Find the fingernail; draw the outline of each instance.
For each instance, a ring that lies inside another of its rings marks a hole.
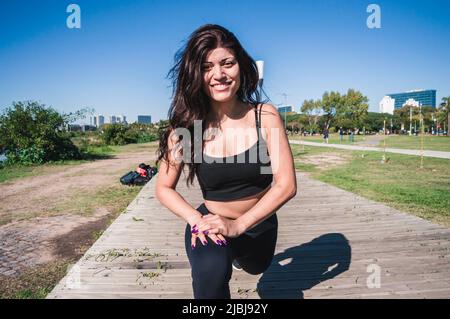
[[[204,246],[207,245],[207,241],[204,241],[202,242]]]
[[[195,247],[195,245],[191,245],[192,251]]]
[[[196,223],[192,228],[193,229],[195,229],[197,227]]]
[[[216,242],[218,245],[222,245],[222,241],[221,240],[217,240]]]
[[[206,229],[204,232],[203,230],[203,234],[206,234],[204,235],[208,234],[208,232]]]
[[[225,245],[227,245],[229,243],[225,240],[224,240],[221,242]]]
[[[194,229],[191,231],[191,233],[196,234],[198,233],[198,230]]]

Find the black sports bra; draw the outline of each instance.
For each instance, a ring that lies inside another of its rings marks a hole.
[[[205,200],[226,201],[233,200],[249,196],[254,195],[264,190],[272,183],[273,179],[267,145],[266,141],[262,138],[260,125],[261,113],[261,107],[259,110],[259,121],[257,107],[255,107],[255,116],[258,139],[256,143],[244,152],[234,155],[226,157],[212,157],[204,153],[202,155],[203,157],[202,162],[197,164],[196,171],[196,175]]]

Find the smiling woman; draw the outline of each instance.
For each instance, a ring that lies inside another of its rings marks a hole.
[[[258,74],[256,63],[243,48],[233,33],[218,25],[205,25],[196,30],[190,37],[185,48],[177,53],[175,66],[169,73],[173,79],[174,95],[169,115],[169,126],[161,137],[157,164],[161,163],[156,184],[156,196],[163,205],[187,222],[184,241],[188,258],[192,268],[194,298],[230,298],[229,282],[233,267],[242,269],[251,274],[260,274],[268,268],[273,257],[277,238],[278,224],[276,211],[296,194],[296,182],[292,155],[282,121],[277,110],[272,105],[261,103],[257,88]],[[175,190],[184,165],[189,167],[188,185],[197,177],[205,202],[195,209]],[[202,139],[210,129],[219,133],[199,142],[194,130],[196,121],[202,122]],[[180,132],[190,131],[189,142],[190,148],[179,147],[187,135]],[[206,154],[205,149],[222,150],[219,154]],[[279,167],[283,162],[283,170],[270,170]],[[263,160],[264,156],[271,157],[269,161]],[[272,134],[273,129],[280,134]]]

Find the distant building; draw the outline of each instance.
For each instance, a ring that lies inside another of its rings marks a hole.
[[[96,117],[96,126],[98,127],[102,127],[100,126],[104,125],[104,116],[100,114],[99,113]]]
[[[67,126],[67,130],[70,131],[74,132],[77,131],[82,131],[82,129],[81,125],[77,124],[68,124]]]
[[[81,131],[85,132],[88,131],[95,131],[96,129],[96,127],[92,125],[81,125]]]
[[[403,107],[405,105],[414,105],[419,106],[419,104],[423,106],[430,106],[436,109],[436,90],[415,90],[402,93],[387,94],[387,96],[394,100],[394,109],[398,109]]]
[[[291,112],[293,111],[293,107],[289,105],[284,106],[278,107],[278,112],[280,113]]]
[[[109,118],[110,120],[110,124],[114,124],[118,121],[117,120],[115,115],[111,115]]]
[[[388,113],[392,115],[393,115],[395,103],[395,100],[393,99],[389,96],[384,96],[382,100],[380,101],[379,106],[379,112],[382,113]]]
[[[151,124],[151,116],[149,115],[138,115],[138,123],[141,124]]]

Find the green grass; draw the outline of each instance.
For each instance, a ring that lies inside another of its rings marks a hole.
[[[387,136],[386,143],[386,147],[393,148],[420,150],[421,148],[421,137],[419,136],[397,135]],[[450,152],[450,136],[425,136],[423,138],[423,144],[424,150],[446,151]],[[354,142],[350,142],[348,135],[344,135],[343,141],[340,141],[338,133],[334,133],[330,135],[329,144],[343,144],[350,145],[363,142],[372,139],[371,135],[364,136],[360,135],[354,135]],[[324,143],[323,135],[316,135],[314,136],[302,136],[301,140],[304,141]],[[300,136],[298,135],[290,135],[288,139],[295,140],[300,140]],[[384,147],[384,142],[380,141],[376,146],[380,147]]]
[[[112,185],[106,188],[102,188],[94,192],[79,191],[74,193],[71,197],[51,208],[50,211],[57,215],[62,213],[66,214],[87,215],[87,216],[92,215],[97,207],[105,207],[113,213],[117,213],[121,210],[126,208],[131,201],[135,198],[143,187],[144,186],[126,186],[119,184],[115,185]]]
[[[399,136],[389,136],[386,140],[386,147],[395,148],[421,150],[421,136],[415,136],[401,135]],[[428,136],[424,135],[423,138],[423,149],[426,150],[445,151],[450,152],[450,136]],[[383,147],[383,141],[377,146]]]
[[[376,152],[352,152],[352,159],[346,164],[323,171],[313,171],[312,176],[317,179],[362,196],[414,214],[420,217],[450,226],[450,161],[445,159],[426,158],[424,162],[424,169],[420,169],[420,158],[416,156],[409,156],[397,154],[389,154],[387,163],[381,164],[382,153]]]
[[[24,272],[17,277],[12,277],[0,275],[0,282],[3,282],[0,286],[0,299],[44,299],[48,293],[50,293],[53,288],[66,273],[69,265],[76,260],[65,260],[63,261],[54,262],[44,265],[33,267]]]

